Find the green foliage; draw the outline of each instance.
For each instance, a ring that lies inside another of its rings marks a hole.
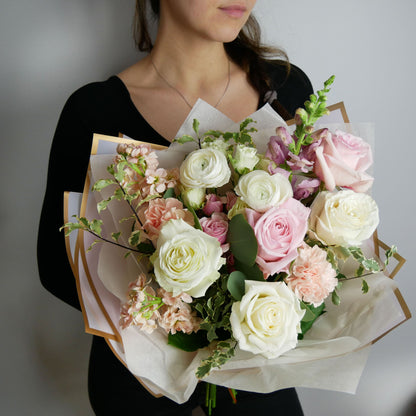
[[[262,272],[259,267],[256,263],[250,266],[238,260],[238,259],[234,258],[234,268],[237,270],[242,272],[247,278],[249,280],[263,281],[265,280]]]
[[[397,253],[397,247],[394,245],[392,245],[390,249],[386,250],[385,255],[386,259],[385,259],[384,264],[386,267],[389,263],[389,261],[392,256]]]
[[[196,372],[196,376],[201,379],[208,374],[214,368],[218,368],[225,364],[228,360],[234,356],[234,351],[237,343],[233,340],[226,341],[219,341],[210,357],[202,361]]]
[[[170,198],[174,198],[176,197],[174,188],[168,188],[163,195],[163,198],[166,199]]]
[[[193,136],[186,135],[184,135],[178,138],[175,138],[174,141],[175,142],[182,144],[189,142],[195,141],[195,138],[191,137]]]
[[[237,214],[230,220],[227,236],[227,241],[230,245],[230,250],[236,259],[242,263],[249,266],[253,266],[257,256],[258,246],[256,237],[252,228],[242,214]]]
[[[245,293],[245,282],[247,278],[242,272],[238,271],[234,271],[229,275],[227,283],[227,288],[230,293],[232,296],[236,301],[240,301],[244,295]]]
[[[300,302],[301,308],[305,310],[305,314],[301,322],[301,334],[297,335],[299,339],[303,339],[303,337],[307,331],[311,328],[313,324],[320,315],[324,313],[325,303],[322,303],[319,307],[314,307],[313,305],[302,302]]]
[[[296,128],[294,134],[297,139],[296,143],[291,143],[289,146],[289,150],[296,155],[299,154],[303,145],[311,144],[313,140],[311,134],[313,130],[313,126],[319,118],[330,113],[326,106],[327,102],[326,94],[330,91],[330,87],[334,81],[335,76],[331,76],[324,84],[324,89],[317,91],[317,95],[314,94],[310,95],[309,100],[304,103],[304,108],[301,108],[296,111]]]
[[[131,246],[135,247],[139,244],[140,240],[140,230],[136,230],[131,233],[129,238],[128,241]]]
[[[177,332],[174,334],[169,333],[168,338],[168,344],[185,351],[190,352],[196,351],[198,349],[203,348],[209,345],[209,341],[207,339],[207,332],[203,330],[199,330],[199,331],[195,333],[186,334],[182,332]]]
[[[207,331],[207,338],[209,342],[219,338],[228,337],[231,332],[230,316],[231,312],[231,308],[234,301],[227,289],[227,275],[222,275],[217,281],[208,288],[205,297],[194,299],[193,308],[198,312],[203,321],[200,326],[203,329]]]

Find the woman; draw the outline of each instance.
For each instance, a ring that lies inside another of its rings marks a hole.
[[[302,105],[312,91],[311,84],[302,71],[281,61],[273,63],[266,61],[262,56],[270,50],[259,46],[256,22],[250,15],[256,0],[151,0],[152,11],[160,18],[154,47],[147,31],[146,0],[136,0],[137,41],[139,49],[150,52],[146,57],[127,69],[103,82],[90,84],[76,91],[68,100],[61,115],[53,141],[49,164],[47,188],[40,223],[38,243],[38,261],[41,280],[44,286],[56,296],[80,310],[74,279],[66,257],[63,234],[57,231],[63,223],[62,195],[65,190],[82,192],[93,133],[117,135],[121,132],[135,139],[166,145],[172,140],[195,102],[200,97],[234,120],[239,121],[251,114],[268,100],[284,118],[291,118],[296,108]],[[194,407],[203,406],[204,382],[200,384],[190,400],[183,405],[178,405],[166,398],[157,399],[150,395],[113,355],[102,338],[94,337],[91,351],[89,374],[89,393],[92,406],[97,415],[115,415],[133,413],[137,407],[137,414],[145,407],[153,415],[189,415]],[[219,388],[216,409],[213,414],[252,414],[256,411],[260,413],[301,415],[302,411],[294,388],[264,395],[240,392],[237,405],[232,405],[226,389]],[[73,150],[71,157],[67,156],[69,147]]]

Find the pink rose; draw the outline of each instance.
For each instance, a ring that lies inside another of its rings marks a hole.
[[[205,233],[217,239],[222,246],[225,243],[228,229],[228,217],[223,213],[214,212],[210,218],[204,217],[200,219],[200,223],[202,228]]]
[[[203,209],[204,214],[208,216],[215,212],[221,212],[223,209],[223,202],[217,195],[213,194],[207,194],[206,197],[206,203]]]
[[[331,265],[326,259],[327,253],[317,246],[312,247],[305,245],[299,250],[299,255],[295,260],[292,269],[292,274],[285,280],[289,288],[292,289],[297,297],[305,302],[310,303],[317,307],[322,304],[326,297],[334,290],[338,283],[335,271]]]
[[[302,243],[308,227],[308,218],[310,210],[297,200],[290,198],[278,207],[273,207],[262,214],[250,209],[246,209],[247,220],[254,230],[258,244],[258,252],[256,261],[266,278],[270,275],[283,271],[287,271],[292,260],[297,257],[297,249]]]
[[[360,138],[337,130],[334,135],[327,134],[320,145],[315,148],[316,159],[314,169],[315,173],[325,184],[326,188],[330,191],[334,190],[335,186],[340,186],[352,189],[356,192],[366,192],[371,186],[373,182],[373,178],[364,172],[372,165],[372,155],[370,146]]]
[[[139,217],[143,224],[143,228],[148,234],[148,238],[153,241],[157,240],[161,228],[166,222],[172,219],[182,219],[188,224],[193,225],[194,223],[193,215],[187,210],[183,208],[183,204],[175,198],[158,198],[149,201],[148,207],[144,208],[139,211]]]

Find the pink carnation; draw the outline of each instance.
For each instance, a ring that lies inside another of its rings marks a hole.
[[[183,204],[175,198],[158,198],[149,201],[148,207],[144,208],[139,211],[139,217],[143,224],[143,228],[147,233],[150,240],[154,241],[158,238],[160,230],[166,222],[172,219],[182,219],[188,224],[193,225],[194,223],[193,215],[187,210],[183,208]]]
[[[288,271],[289,265],[297,256],[297,249],[302,243],[308,227],[308,218],[310,210],[297,200],[290,198],[278,207],[273,207],[262,214],[250,209],[246,209],[247,220],[254,231],[258,244],[258,252],[256,261],[263,273],[265,278],[276,273],[283,271]]]
[[[305,244],[299,250],[299,254],[294,262],[291,275],[286,280],[288,287],[293,290],[297,297],[305,302],[310,303],[316,307],[322,304],[325,298],[334,290],[338,283],[335,271],[331,265],[326,259],[327,253],[317,246],[311,247]]]

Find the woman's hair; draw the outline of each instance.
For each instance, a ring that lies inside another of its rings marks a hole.
[[[290,65],[286,54],[283,50],[261,44],[261,32],[259,24],[253,15],[251,15],[235,40],[225,44],[225,49],[230,58],[248,74],[248,78],[253,87],[262,95],[270,89],[270,81],[266,67],[269,62],[267,58],[274,57],[280,59],[273,59],[274,63],[285,66],[287,74],[289,73]],[[159,18],[160,6],[159,0],[136,0],[136,5],[134,23],[134,39],[139,50],[150,52],[153,47],[152,39],[149,33],[149,29],[147,9],[147,4],[150,3],[151,9],[155,17]]]

